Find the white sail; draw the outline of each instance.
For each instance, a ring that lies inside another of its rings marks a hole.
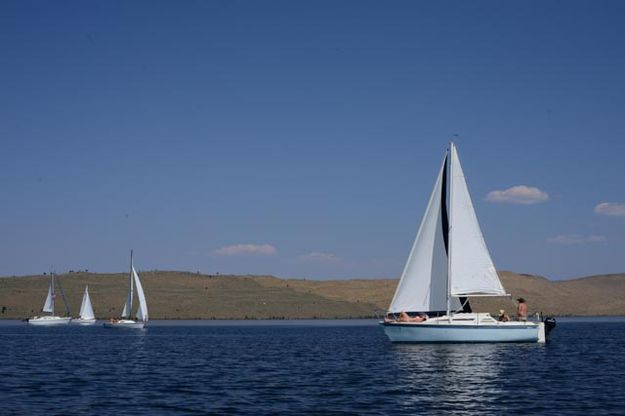
[[[90,299],[88,291],[88,286],[86,286],[81,305],[80,312],[80,318],[85,320],[94,319],[95,319],[94,313]]]
[[[121,316],[123,318],[127,318],[130,316],[129,307],[129,301],[128,299],[124,305],[123,310]]]
[[[450,202],[450,262],[449,266],[450,280],[450,295],[454,296],[475,295],[504,295],[505,291],[502,286],[489,253],[477,219],[457,153],[455,146],[451,144],[451,179]]]
[[[126,303],[124,305],[121,317],[124,318],[129,318],[132,312],[133,294],[133,277],[132,272],[131,272],[129,277],[130,282],[129,283],[129,291],[128,291]],[[131,271],[134,270],[134,268],[132,264],[132,250],[131,252]]]
[[[389,313],[397,313],[403,311],[440,311],[446,309],[447,289],[446,285],[448,262],[444,239],[443,220],[443,203],[445,198],[443,184],[447,158],[445,157],[442,164],[419,229],[389,309]],[[453,304],[457,308],[461,306],[459,302],[456,298]]]
[[[139,306],[137,310],[137,316],[136,314],[137,319],[144,322],[148,322],[148,313],[147,304],[144,292],[138,275],[133,266],[132,268],[132,273],[136,287],[139,302]]]
[[[51,282],[49,286],[49,290],[42,310],[44,312],[48,312],[53,313],[54,311],[54,302],[53,287],[53,283]]]

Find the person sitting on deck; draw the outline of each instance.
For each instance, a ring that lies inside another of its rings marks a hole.
[[[398,322],[422,322],[427,320],[427,315],[425,314],[420,314],[414,317],[409,316],[406,312],[402,311],[399,317]]]
[[[527,305],[523,297],[517,299],[518,303],[517,312],[517,320],[520,321],[527,321]]]
[[[507,322],[510,320],[509,316],[505,313],[505,309],[504,311],[503,309],[499,311],[499,313],[498,320],[501,322]]]

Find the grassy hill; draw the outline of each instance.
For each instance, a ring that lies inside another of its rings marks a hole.
[[[271,281],[285,282],[275,278],[258,276],[212,276],[181,272],[140,272],[149,307],[150,317],[154,319],[231,319],[342,318],[374,316],[377,310],[374,305],[326,297],[314,292],[294,290],[284,285],[267,283]],[[97,318],[117,317],[121,312],[128,288],[128,275],[122,274],[71,273],[59,276],[72,312],[75,316],[79,310],[85,285],[89,285],[90,296]],[[21,277],[0,278],[0,312],[0,317],[7,319],[23,318],[39,313],[45,298],[49,281],[49,276],[27,276]],[[58,311],[63,312],[62,302],[58,295],[56,305]]]
[[[317,318],[321,319],[371,317],[384,314],[393,295],[398,280],[384,279],[362,279],[325,281],[294,279],[280,279],[270,276],[213,276],[182,272],[154,271],[140,272],[152,319],[288,319]],[[504,286],[515,298],[521,296],[527,299],[530,312],[540,311],[555,315],[625,315],[625,275],[595,276],[557,282],[536,276],[522,275],[504,271],[499,273]],[[98,318],[114,317],[120,314],[126,294],[128,281],[127,274],[70,273],[59,276],[73,315],[77,315],[85,285],[89,285],[92,302]],[[0,277],[0,319],[19,319],[38,314],[43,304],[49,282],[49,276]],[[473,298],[472,303],[475,310],[494,313],[501,308],[513,313],[515,305],[513,300],[502,298]],[[56,308],[62,313],[63,307],[59,295]]]

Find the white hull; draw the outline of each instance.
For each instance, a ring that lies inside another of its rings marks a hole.
[[[107,328],[120,328],[137,329],[141,329],[145,327],[145,323],[143,322],[138,322],[131,320],[120,320],[118,321],[108,321],[104,323],[104,327]]]
[[[434,318],[423,322],[382,322],[385,332],[392,342],[437,343],[490,343],[513,342],[545,342],[545,328],[543,323],[527,322],[497,322],[489,314],[456,314],[452,316],[451,320],[447,317]]]
[[[499,322],[486,313],[453,313],[454,310],[464,309],[471,310],[467,303],[460,308],[460,299],[475,296],[507,296],[495,268],[478,221],[455,145],[451,143],[446,153],[410,254],[388,311],[389,315],[398,314],[408,321],[404,313],[411,311],[446,311],[447,316],[432,318],[422,322],[402,322],[385,320],[382,324],[387,335],[394,342],[545,342],[546,332],[545,323],[527,322]],[[556,322],[550,319],[548,326],[553,329]]]
[[[43,316],[41,317],[37,317],[29,318],[27,322],[31,325],[42,326],[47,326],[66,325],[70,323],[72,319],[69,317],[47,316]]]
[[[81,325],[85,326],[86,325],[92,325],[96,324],[96,319],[86,319],[76,318],[78,319],[73,319],[71,322],[71,324]]]
[[[112,319],[104,323],[104,328],[117,328],[140,329],[144,328],[148,320],[148,311],[144,291],[138,274],[133,265],[133,253],[131,249],[131,260],[129,278],[129,289],[128,294],[120,319]],[[133,299],[134,287],[136,287],[136,291],[139,302],[139,306],[134,316],[136,320],[131,319],[133,310]]]

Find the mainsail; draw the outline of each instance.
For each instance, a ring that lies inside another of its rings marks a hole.
[[[389,313],[397,313],[403,311],[422,312],[441,311],[445,310],[447,303],[447,289],[446,285],[448,261],[446,243],[446,227],[447,223],[445,203],[446,203],[445,187],[447,156],[445,156],[437,178],[419,229],[389,309]],[[455,298],[453,304],[455,308],[459,308],[461,303]]]
[[[479,295],[505,295],[505,291],[501,284],[487,247],[476,216],[456,149],[452,142],[450,156],[451,160],[450,219],[450,262],[449,266],[450,296]]]
[[[139,303],[139,307],[138,307],[136,316],[138,320],[145,322],[149,321],[148,320],[148,313],[147,304],[143,288],[136,270],[132,266],[132,273],[136,287]]]
[[[51,280],[51,282],[49,286],[49,290],[42,310],[44,312],[48,312],[53,313],[54,311],[54,295],[53,280]]]
[[[82,301],[79,315],[82,320],[88,320],[95,319],[94,313],[90,299],[88,291],[88,286],[86,286]]]

